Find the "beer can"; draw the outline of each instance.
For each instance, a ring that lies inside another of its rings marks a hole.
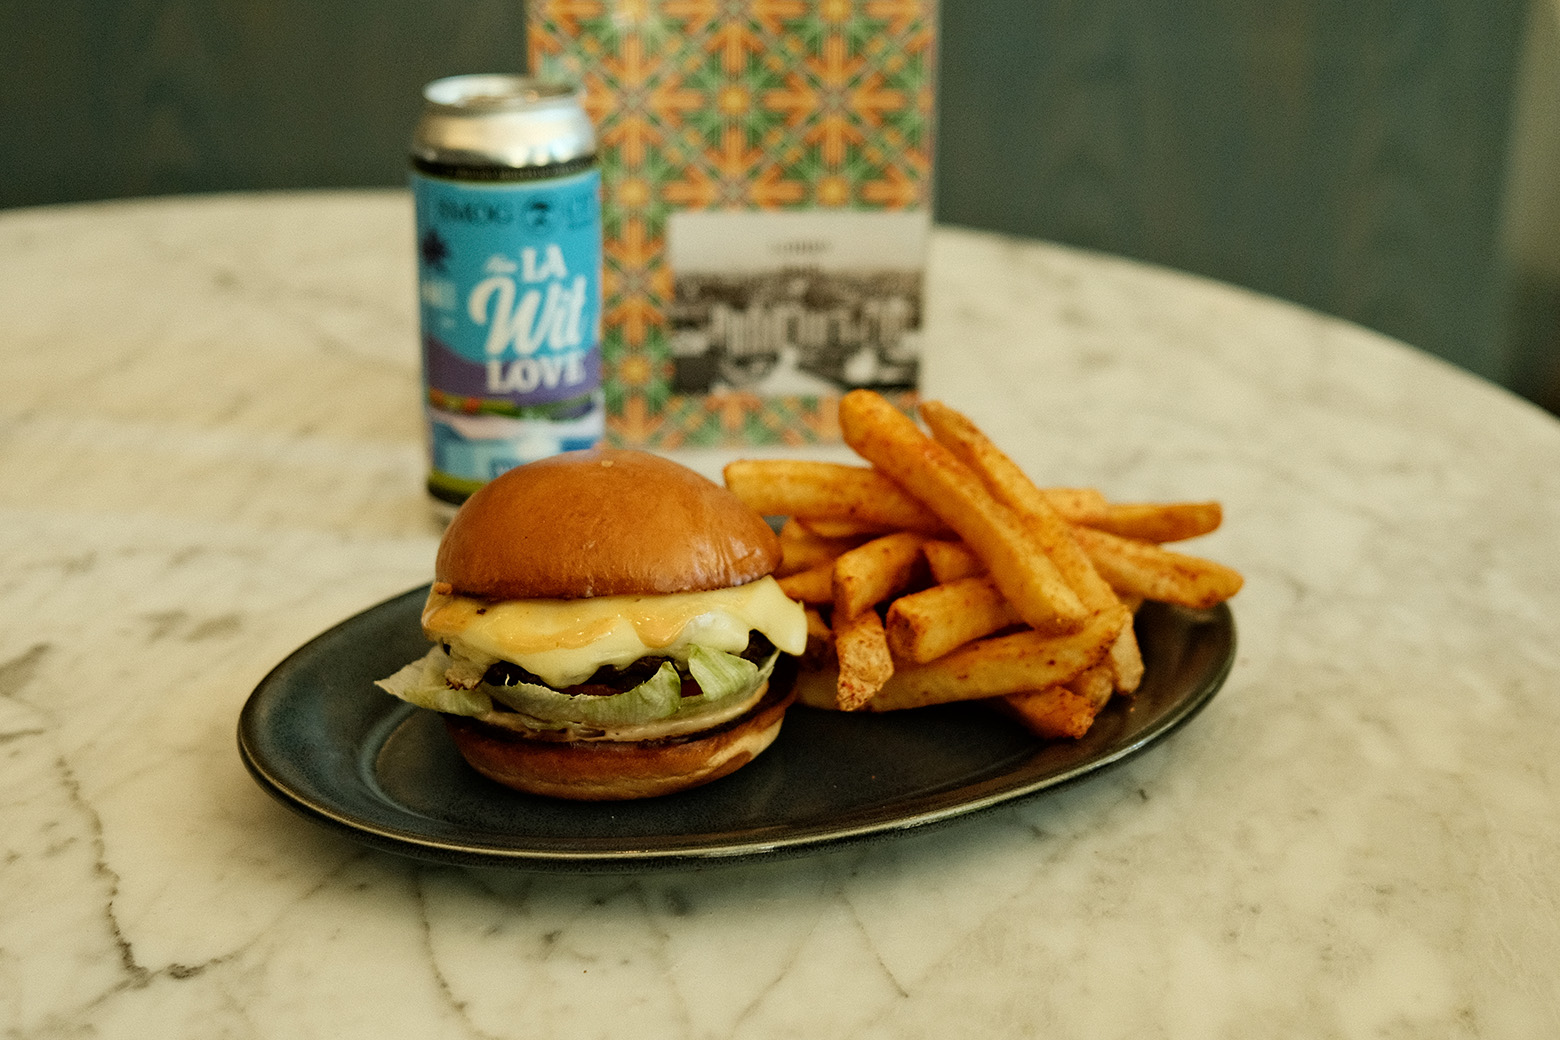
[[[595,133],[575,87],[516,75],[465,75],[436,80],[424,89],[425,105],[413,135],[410,180],[415,203],[420,314],[431,495],[456,505],[491,478],[517,465],[556,453],[597,445],[604,433],[600,332],[602,244],[600,185]]]

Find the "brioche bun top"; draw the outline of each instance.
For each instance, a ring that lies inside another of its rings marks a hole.
[[[445,532],[435,563],[435,581],[449,583],[458,594],[494,600],[546,598],[567,599],[609,595],[655,595],[719,589],[744,584],[770,574],[780,561],[779,540],[765,520],[725,488],[673,461],[642,451],[600,448],[555,455],[512,469],[480,488],[461,506]]]

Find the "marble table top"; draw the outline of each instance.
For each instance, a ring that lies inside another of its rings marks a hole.
[[[1079,784],[932,831],[793,858],[682,871],[579,877],[433,865],[370,850],[287,811],[252,782],[234,748],[239,707],[274,663],[336,621],[427,580],[440,527],[423,491],[409,202],[402,192],[267,194],[90,205],[0,213],[0,607],[0,1034],[9,1037],[667,1037],[1531,1037],[1560,1035],[1560,424],[1510,395],[1363,329],[1237,289],[1108,257],[938,228],[930,259],[927,392],[971,414],[1033,474],[1051,484],[1096,484],[1119,499],[1220,498],[1227,523],[1195,550],[1242,569],[1238,657],[1226,687],[1192,723],[1138,758]],[[713,474],[722,454],[684,456]]]

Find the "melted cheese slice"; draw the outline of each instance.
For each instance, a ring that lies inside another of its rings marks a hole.
[[[562,687],[582,682],[603,665],[625,666],[649,654],[684,660],[693,645],[738,654],[748,647],[749,631],[759,631],[784,653],[799,654],[806,648],[806,621],[803,606],[789,599],[772,577],[726,589],[655,596],[608,596],[569,600],[515,600],[495,602],[431,591],[421,619],[426,636],[478,661],[508,660],[536,674],[551,686]]]

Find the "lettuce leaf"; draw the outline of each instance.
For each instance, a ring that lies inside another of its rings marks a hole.
[[[493,697],[519,713],[540,722],[559,724],[584,724],[600,728],[638,725],[668,717],[676,713],[681,689],[681,679],[674,665],[668,661],[649,679],[629,690],[618,694],[602,696],[563,694],[542,685],[523,683],[486,687]]]
[[[449,654],[440,646],[435,646],[423,657],[408,664],[389,677],[376,681],[376,685],[393,695],[416,705],[435,711],[453,714],[475,716],[492,710],[492,700],[481,686],[469,690],[452,687],[445,681],[445,673],[453,664]]]
[[[690,673],[700,686],[701,694],[684,700],[697,702],[683,705],[684,709],[714,704],[733,696],[746,695],[772,672],[778,652],[772,654],[762,666],[734,654],[694,646],[690,652],[688,663]]]
[[[746,697],[772,673],[779,651],[774,652],[761,666],[731,653],[694,646],[690,651],[687,668],[703,692],[690,698],[682,696],[682,679],[675,664],[666,660],[652,677],[627,691],[605,696],[564,694],[543,685],[521,683],[499,686],[482,683],[470,691],[450,687],[444,677],[452,662],[447,652],[436,646],[426,655],[376,684],[391,694],[419,706],[446,713],[479,716],[492,710],[494,700],[545,726],[583,725],[604,730],[632,726],[719,709],[732,699]]]

